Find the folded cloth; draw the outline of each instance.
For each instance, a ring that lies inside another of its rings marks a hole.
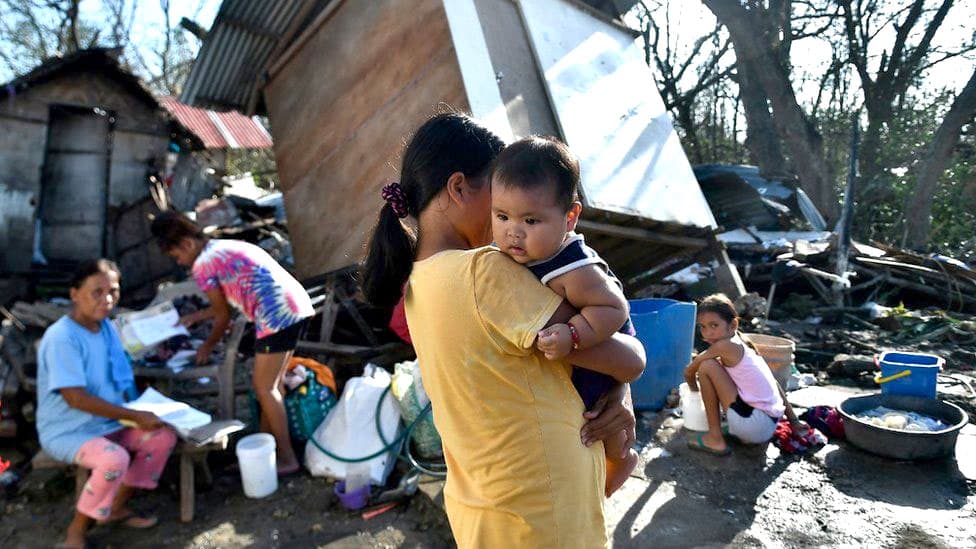
[[[798,417],[803,420],[806,421],[814,428],[820,431],[829,438],[834,439],[834,438],[841,439],[845,438],[845,433],[843,417],[836,408],[829,406],[815,406],[808,409]]]
[[[794,429],[789,420],[783,419],[778,422],[773,437],[773,444],[783,452],[793,454],[801,454],[824,445],[828,441],[825,437],[805,423],[799,423],[799,429]]]

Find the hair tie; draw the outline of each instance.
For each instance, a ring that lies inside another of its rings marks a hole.
[[[389,204],[396,215],[400,218],[404,218],[408,216],[408,210],[406,196],[403,187],[397,182],[393,182],[383,187],[381,194],[383,199]]]

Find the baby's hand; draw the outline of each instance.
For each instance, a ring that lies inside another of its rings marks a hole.
[[[539,332],[537,342],[538,349],[544,353],[546,358],[550,360],[557,360],[566,356],[572,351],[573,343],[571,333],[567,324],[556,324]]]

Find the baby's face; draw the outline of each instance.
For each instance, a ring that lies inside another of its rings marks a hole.
[[[553,191],[543,188],[526,190],[512,186],[492,184],[492,234],[495,244],[505,253],[521,264],[547,259],[556,253],[570,228],[569,214],[557,204]]]

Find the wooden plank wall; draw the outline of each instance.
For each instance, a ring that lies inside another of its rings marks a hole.
[[[414,129],[431,115],[447,106],[466,111],[467,101],[441,0],[402,1],[394,0],[334,0],[342,2],[330,17],[277,74],[273,74],[264,92],[275,142],[275,153],[283,190],[298,275],[306,278],[358,263],[381,204],[380,187],[398,177],[400,151]]]

